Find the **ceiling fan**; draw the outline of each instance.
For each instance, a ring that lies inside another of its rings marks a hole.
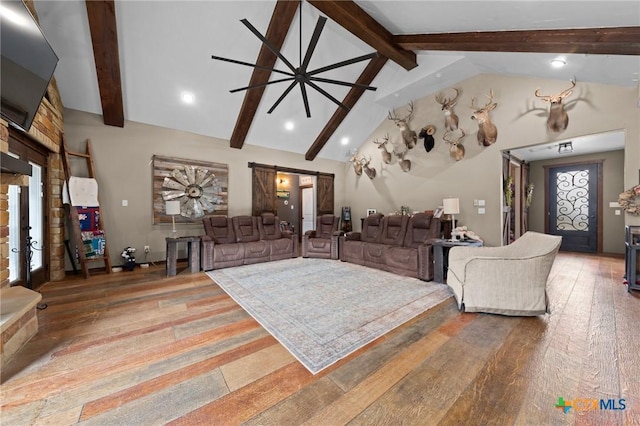
[[[212,55],[212,59],[243,65],[286,75],[287,77],[236,89],[230,90],[231,93],[258,88],[277,83],[292,81],[290,84],[267,112],[271,114],[296,85],[299,85],[307,117],[311,117],[306,87],[309,86],[346,110],[351,110],[326,91],[316,84],[316,82],[326,83],[359,88],[367,90],[377,90],[372,86],[319,77],[318,74],[374,58],[379,55],[375,52],[308,71],[307,68],[317,44],[327,18],[320,16],[318,20],[304,58],[299,67],[295,67],[245,18],[240,21],[257,37],[285,64],[289,71],[284,71],[273,68]],[[300,42],[302,41],[302,12],[300,8]],[[300,57],[302,52],[302,42],[300,44]]]

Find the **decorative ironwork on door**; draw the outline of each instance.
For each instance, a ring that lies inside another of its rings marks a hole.
[[[589,231],[589,182],[590,178],[589,169],[583,170],[575,170],[559,172],[556,173],[556,223],[555,225],[557,230],[573,231]]]

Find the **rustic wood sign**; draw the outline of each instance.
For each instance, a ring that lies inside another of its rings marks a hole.
[[[176,222],[185,223],[200,222],[205,215],[228,215],[228,168],[227,164],[153,155],[153,224],[172,223],[172,216],[166,214],[166,201],[180,201],[180,214],[174,217]]]

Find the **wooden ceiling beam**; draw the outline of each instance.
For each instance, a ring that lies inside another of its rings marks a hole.
[[[535,30],[447,33],[408,35],[399,35],[393,36],[393,43],[408,50],[467,51],[524,52],[581,54],[622,55],[640,55],[640,26],[630,27]]]
[[[233,148],[241,149],[244,143],[260,103],[266,87],[261,87],[245,91],[245,95],[230,141],[230,146]],[[273,12],[265,37],[273,46],[279,50],[281,49],[294,18],[299,5],[299,1],[278,0]],[[256,62],[257,65],[273,68],[277,59],[276,55],[262,43]],[[255,68],[254,69],[248,86],[263,84],[268,82],[271,75],[271,71]]]
[[[117,32],[114,0],[85,0],[93,49],[97,77],[102,107],[104,124],[119,127],[124,127],[124,115]]]
[[[385,28],[355,3],[349,0],[308,0],[314,7],[373,48],[380,54],[385,56],[398,64],[408,71],[418,66],[417,61],[416,54],[393,43],[393,35]]]
[[[315,159],[318,154],[338,128],[350,111],[338,106],[335,112],[308,150],[305,155],[306,160],[311,161]],[[356,83],[364,85],[370,85],[386,63],[388,58],[380,54],[378,57],[371,59],[367,66],[360,75]],[[366,89],[352,87],[345,97],[342,103],[349,108],[353,108],[360,98],[364,93]]]

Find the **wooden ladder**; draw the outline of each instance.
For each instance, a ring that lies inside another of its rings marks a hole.
[[[98,218],[97,231],[101,233],[104,243],[104,250],[102,254],[95,254],[92,245],[93,239],[87,241],[83,237],[83,233],[80,222],[78,207],[69,204],[71,220],[73,225],[73,231],[78,252],[79,261],[85,278],[89,278],[90,274],[89,269],[89,263],[100,261],[104,262],[106,272],[111,274],[112,270],[111,261],[105,232],[103,224],[103,218],[99,206],[97,210]],[[74,152],[67,149],[65,140],[63,136],[62,153],[63,167],[67,184],[67,193],[70,201],[69,186],[69,180],[71,176],[70,169],[70,157],[76,157],[86,159],[88,178],[95,178],[94,166],[91,154],[90,140],[87,140],[86,149],[85,153]],[[91,218],[92,223],[95,219]],[[87,247],[84,243],[87,242]]]

